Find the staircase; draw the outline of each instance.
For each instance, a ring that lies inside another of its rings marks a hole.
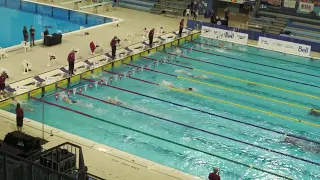
[[[151,12],[158,0],[121,0],[120,2],[120,6],[123,7],[131,9],[133,9],[141,11]]]
[[[165,0],[160,0],[159,2],[155,2],[154,6],[153,7],[150,11],[150,13],[157,14],[162,14],[162,12],[165,8]]]
[[[166,15],[181,16],[182,16],[184,10],[191,4],[191,0],[158,0],[160,1],[155,3],[153,9],[152,7],[151,13],[161,14],[161,13],[165,12]]]
[[[287,18],[279,17],[277,16],[275,20],[272,24],[272,25],[269,30],[268,32],[274,34],[280,34],[280,33],[284,28],[288,20]]]

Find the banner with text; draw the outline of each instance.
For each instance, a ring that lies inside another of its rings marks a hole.
[[[309,57],[311,52],[311,46],[307,45],[299,44],[285,41],[274,39],[263,37],[259,37],[258,43],[258,47],[265,49],[281,52],[287,53],[289,54],[298,55],[306,57]]]
[[[232,31],[215,28],[204,26],[202,26],[201,36],[220,40],[234,43],[246,45],[248,44],[248,34]]]
[[[295,8],[296,6],[296,0],[285,0],[283,6],[287,8]]]
[[[301,12],[309,13],[313,11],[314,7],[314,4],[313,3],[299,2],[299,6],[298,11]]]

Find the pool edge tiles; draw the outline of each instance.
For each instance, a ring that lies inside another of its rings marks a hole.
[[[52,147],[68,141],[72,142],[81,146],[83,150],[86,165],[89,167],[89,173],[93,174],[100,177],[110,179],[118,179],[120,176],[122,180],[128,177],[126,175],[134,173],[133,180],[140,180],[138,175],[142,174],[149,175],[149,177],[155,177],[156,180],[164,179],[163,178],[171,180],[181,179],[194,180],[199,178],[187,173],[160,164],[138,156],[136,156],[109,146],[82,137],[45,124],[44,126],[45,139],[49,140],[49,143],[43,145],[46,150]],[[42,123],[29,119],[28,118],[24,125],[24,132],[32,135],[36,137],[41,137],[42,133]],[[0,116],[2,118],[0,122],[0,130],[8,133],[12,131],[11,129],[6,129],[6,123],[10,126],[15,126],[15,116],[14,114],[0,109]],[[117,168],[123,170],[117,172]],[[110,174],[114,175],[110,178]],[[110,165],[105,165],[106,163]]]
[[[8,6],[6,2],[7,0],[1,0],[4,1],[4,5],[0,5],[2,7],[23,12],[37,15],[44,16],[55,19],[65,21],[71,24],[75,24],[70,18],[71,14],[73,14],[69,12],[79,13],[83,14],[85,18],[86,17],[84,21],[89,27],[85,28],[87,30],[98,28],[104,26],[110,25],[116,23],[123,22],[124,20],[116,17],[108,16],[101,14],[96,14],[84,11],[82,11],[55,5],[56,4],[47,3],[43,3],[30,0],[14,0],[21,3],[19,7]],[[68,20],[54,16],[53,9],[63,10],[68,11]],[[6,50],[6,52],[14,51],[20,49],[21,49],[21,47],[20,43],[6,47],[2,47]],[[51,8],[51,15],[45,14],[37,10],[37,6],[42,6]],[[36,4],[34,10],[24,10],[22,4],[23,2],[32,4]],[[83,30],[80,29],[69,32],[62,33],[63,37],[63,38],[71,36],[81,32]],[[93,25],[88,22],[91,20],[88,20],[91,16],[97,19],[102,17],[103,21],[100,22]],[[40,39],[35,41],[35,44],[42,44],[43,41],[44,40]],[[77,24],[80,26],[85,26],[82,24]]]

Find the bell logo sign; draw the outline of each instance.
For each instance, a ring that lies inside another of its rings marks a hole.
[[[299,45],[298,52],[300,52],[308,54],[309,52],[309,48],[308,47],[302,48],[304,47],[300,46]]]

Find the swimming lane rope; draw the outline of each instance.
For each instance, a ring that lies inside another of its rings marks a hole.
[[[238,90],[230,88],[225,87],[223,86],[217,85],[210,83],[205,82],[193,79],[187,78],[180,76],[176,76],[177,78],[192,82],[209,86],[234,92],[251,96],[275,102],[291,106],[299,108],[309,110],[313,108],[309,107],[308,107],[295,104],[279,100],[263,96],[251,93]],[[153,58],[147,57],[142,57],[149,60],[157,61],[158,60]],[[165,63],[164,61],[164,64],[168,64],[175,65],[177,64],[169,63]]]
[[[299,160],[312,164],[320,166],[320,163],[315,162],[313,161],[298,157],[288,154],[280,152],[275,150],[260,146],[250,143],[239,140],[226,136],[222,135],[209,131],[199,128],[191,126],[186,124],[171,120],[161,117],[147,113],[133,109],[124,106],[118,105],[116,105],[107,101],[91,96],[82,93],[78,93],[78,94],[87,98],[102,102],[103,103],[115,106],[132,111],[141,114],[155,118],[159,119],[160,120],[175,124],[181,126],[189,128],[195,130],[212,135],[220,137],[233,141],[243,144],[247,145],[271,152],[285,156],[295,159]],[[58,88],[68,91],[68,89],[67,89],[59,87]]]
[[[219,64],[211,62],[198,59],[182,55],[184,56],[180,56],[182,57],[191,60],[201,62],[218,66],[222,67],[236,70],[245,72],[254,74],[263,76],[268,77],[275,79],[286,81],[298,84],[300,84],[312,87],[320,88],[320,86],[310,84],[297,81],[287,79],[273,76],[265,74],[255,72],[242,69]],[[161,52],[164,53],[169,54],[175,56],[175,54],[167,52]],[[185,48],[188,49],[190,50],[190,48]]]
[[[224,57],[235,60],[248,63],[253,64],[254,64],[258,65],[272,68],[286,71],[290,72],[299,73],[297,74],[302,74],[310,76],[317,77],[319,78],[320,76],[312,74],[302,72],[288,69],[278,67],[264,64],[250,61],[237,58],[236,58],[229,56],[219,54],[203,51],[204,50],[193,49],[193,51],[197,51],[202,53],[209,54],[211,55]],[[181,46],[180,46],[178,47],[185,49],[189,49]],[[193,42],[197,44],[203,44],[201,43]],[[207,45],[206,43],[205,45]]]
[[[227,104],[234,106],[239,107],[253,111],[259,112],[265,114],[275,116],[284,119],[301,123],[317,127],[320,127],[320,124],[310,122],[303,120],[301,120],[294,118],[278,114],[271,112],[265,111],[260,109],[254,108],[247,106],[219,99],[193,92],[189,92],[176,88],[163,85],[160,85],[160,86],[179,92],[183,93],[188,94],[210,100],[222,103]],[[171,74],[147,68],[146,70],[154,72],[161,74],[163,74],[174,77],[178,77],[177,75]],[[135,67],[140,67],[135,65],[130,64],[127,63],[127,65]]]
[[[222,118],[223,119],[239,123],[243,124],[257,128],[262,129],[267,131],[276,133],[278,134],[287,136],[292,137],[310,142],[317,143],[315,144],[320,144],[320,142],[313,140],[308,139],[304,137],[297,136],[289,133],[286,133],[270,129],[256,125],[249,123],[237,120],[220,115],[212,113],[195,108],[187,106],[173,102],[147,95],[133,91],[110,85],[109,83],[108,85],[104,85],[121,91],[122,91],[138,95],[156,100],[167,103],[182,107],[199,112],[210,115]],[[138,81],[139,81],[151,84],[158,85],[160,84],[133,77],[127,77]],[[90,82],[94,82],[94,80],[84,79],[84,78],[82,79]],[[119,74],[117,73],[116,73],[104,70],[106,72],[113,74]]]
[[[320,99],[320,97],[312,95],[299,92],[293,91],[286,89],[281,88],[256,82],[246,80],[234,77],[228,76],[225,75],[212,72],[205,71],[200,69],[193,68],[188,66],[178,64],[167,62],[163,62],[166,64],[168,64],[184,68],[208,74],[220,77],[237,81],[253,84],[260,86],[265,87],[272,89],[273,89],[290,93],[295,94],[312,98],[319,99]],[[149,57],[143,56],[140,58],[148,59],[156,61],[157,59]]]
[[[31,96],[30,98],[34,99],[35,100],[40,101],[53,106],[79,114],[94,119],[104,122],[126,129],[143,134],[144,135],[152,137],[167,142],[196,151],[215,157],[234,163],[239,165],[260,171],[266,173],[282,178],[290,180],[294,180],[292,178],[277,174],[278,173],[271,172],[252,165],[248,165],[234,160],[230,159],[211,153],[198,149],[179,143],[166,139],[161,137],[146,133],[142,131],[138,130],[125,126],[121,125],[117,123],[113,122],[97,117],[78,111],[72,109],[67,107],[56,104],[51,102],[45,101],[42,100]]]

